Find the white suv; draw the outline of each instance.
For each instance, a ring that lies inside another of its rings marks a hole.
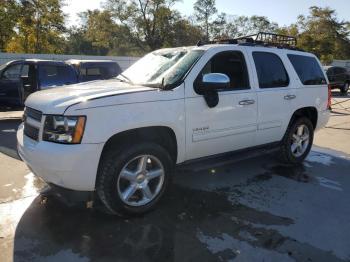
[[[280,156],[286,162],[294,164],[304,160],[312,146],[314,131],[325,126],[329,118],[330,96],[326,77],[317,58],[313,54],[286,48],[266,47],[256,44],[234,42],[202,45],[194,47],[163,49],[148,54],[115,79],[78,84],[34,93],[27,99],[23,123],[17,133],[19,154],[33,172],[53,187],[61,189],[68,194],[77,191],[96,195],[111,212],[135,214],[145,212],[155,206],[166,189],[174,165],[234,151],[260,146],[275,145],[280,147]]]

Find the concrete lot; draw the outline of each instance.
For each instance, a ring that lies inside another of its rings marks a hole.
[[[15,132],[20,120],[16,119],[0,119],[0,261],[207,261],[350,261],[350,96],[346,97],[335,96],[332,116],[327,128],[317,133],[315,139],[315,147],[303,165],[292,167],[284,166],[277,162],[274,155],[266,155],[216,168],[198,172],[176,172],[172,186],[157,210],[141,217],[124,219],[107,215],[97,211],[73,208],[69,208],[51,199],[46,202],[41,201],[38,192],[44,185],[38,181],[16,155]]]

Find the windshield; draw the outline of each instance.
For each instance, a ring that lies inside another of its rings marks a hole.
[[[200,58],[204,51],[202,50],[178,49],[166,49],[153,52],[145,56],[139,60],[120,75],[119,74],[118,79],[122,79],[134,84],[163,88],[171,86],[181,80],[195,63]]]

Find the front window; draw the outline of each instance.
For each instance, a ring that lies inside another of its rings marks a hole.
[[[4,65],[0,65],[0,71],[2,71],[5,67],[6,69],[7,64],[2,64]]]
[[[9,80],[18,81],[20,78],[22,65],[20,64],[15,64],[17,65],[12,65],[7,68],[3,73],[2,77],[5,79]]]
[[[187,73],[198,60],[204,52],[204,50],[193,50],[182,48],[180,49],[166,49],[153,52],[143,57],[124,72],[118,76],[118,79],[122,79],[131,83],[136,84],[161,88],[170,88],[175,84],[182,80]]]

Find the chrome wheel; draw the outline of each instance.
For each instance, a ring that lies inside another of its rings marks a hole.
[[[306,151],[309,145],[310,141],[310,133],[309,129],[306,125],[302,124],[302,125],[297,126],[293,134],[291,144],[291,151],[293,155],[293,156],[298,157],[302,156]]]
[[[164,183],[164,168],[162,164],[158,158],[154,156],[150,155],[141,155],[134,158],[127,163],[122,169],[119,176],[117,183],[117,188],[120,199],[126,204],[132,206],[142,206],[147,204],[151,202],[158,195],[161,190]]]

